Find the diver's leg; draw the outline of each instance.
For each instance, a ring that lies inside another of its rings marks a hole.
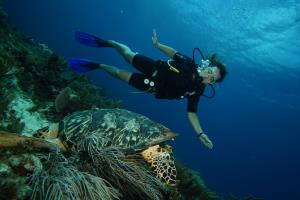
[[[109,45],[118,51],[124,58],[129,64],[132,64],[133,58],[137,53],[132,51],[129,47],[121,43],[117,42],[113,40],[108,40]]]
[[[156,69],[156,61],[151,58],[148,57],[137,53],[132,51],[129,47],[121,43],[117,42],[113,40],[108,40],[109,45],[114,48],[124,57],[126,61],[138,70],[144,74],[148,76],[152,76]]]
[[[145,74],[133,73],[123,70],[120,69],[116,67],[107,65],[105,64],[100,64],[100,68],[106,71],[106,72],[112,76],[117,78],[127,83],[137,89],[144,91],[150,91],[150,85],[145,81],[146,79],[149,80],[149,77],[146,75]]]
[[[119,79],[127,83],[129,83],[129,81],[132,75],[132,73],[128,71],[119,69],[119,68],[112,66],[104,64],[100,64],[100,68],[104,70],[109,74],[114,77]]]

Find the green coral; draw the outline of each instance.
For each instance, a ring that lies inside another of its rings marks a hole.
[[[14,131],[22,132],[24,126],[18,116],[14,116],[9,106],[10,102],[17,96],[21,98],[30,99],[34,104],[28,111],[32,113],[40,113],[42,117],[50,121],[59,121],[66,115],[72,112],[85,109],[89,109],[94,107],[103,108],[115,108],[121,106],[120,101],[118,101],[107,98],[103,88],[97,88],[91,84],[85,76],[79,76],[68,69],[66,60],[52,52],[45,44],[39,44],[32,39],[25,36],[7,24],[5,12],[0,8],[0,90],[1,99],[0,100],[0,112],[2,113],[0,121],[0,128],[13,132]],[[57,111],[55,108],[55,100],[62,90],[67,87],[70,87],[77,98],[72,98],[71,101],[66,102],[62,110]]]
[[[222,200],[222,198],[212,191],[206,186],[204,182],[196,171],[189,169],[179,162],[177,160],[176,164],[176,168],[177,170],[179,183],[178,188],[179,191],[182,196],[183,200],[187,199],[188,200],[192,199],[195,200]]]
[[[111,183],[115,188],[119,190],[122,195],[122,199],[136,199],[153,200],[157,200],[166,199],[166,197],[169,192],[167,188],[162,183],[152,172],[148,166],[147,163],[142,160],[141,156],[135,155],[136,157],[133,159],[125,156],[122,151],[116,148],[105,148],[95,153],[89,152],[90,155],[88,157],[92,158],[89,163],[91,164],[92,171],[90,172],[98,176],[102,177]]]
[[[1,150],[0,155],[0,199],[27,199],[31,196],[32,188],[27,184],[28,176],[31,174],[36,173],[42,170],[42,165],[40,161],[36,156],[29,154],[20,154],[16,152],[12,152],[7,150]]]

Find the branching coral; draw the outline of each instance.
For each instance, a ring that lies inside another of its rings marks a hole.
[[[164,199],[164,195],[167,193],[167,189],[159,179],[155,178],[155,175],[148,169],[150,168],[145,167],[145,163],[139,164],[136,159],[130,160],[126,159],[125,155],[119,150],[115,148],[106,148],[101,151],[93,155],[89,155],[93,158],[91,162],[96,175],[104,178],[108,181],[124,195],[122,199],[144,199],[157,200]]]
[[[120,195],[117,190],[112,187],[109,183],[100,177],[94,176],[88,173],[77,170],[72,164],[72,162],[65,158],[60,154],[51,154],[47,157],[45,156],[41,156],[44,166],[44,171],[36,173],[31,176],[30,183],[33,189],[33,192],[31,198],[34,199],[46,199],[53,200],[51,199],[62,200],[64,199],[73,200],[81,199],[86,200],[94,200],[103,199],[108,200],[119,199]]]

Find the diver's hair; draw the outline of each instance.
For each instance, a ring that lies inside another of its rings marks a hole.
[[[219,60],[217,53],[216,53],[209,55],[208,58],[212,64],[212,65],[217,67],[220,71],[220,78],[215,82],[222,82],[224,79],[227,73],[227,69],[225,64]]]

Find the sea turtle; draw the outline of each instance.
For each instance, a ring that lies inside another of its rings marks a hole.
[[[176,170],[172,153],[172,148],[168,145],[160,146],[161,143],[174,138],[176,134],[161,124],[157,123],[142,115],[123,109],[93,109],[73,113],[67,116],[60,122],[41,129],[34,134],[35,137],[43,138],[51,142],[55,142],[61,150],[74,152],[85,151],[89,151],[89,153],[94,153],[106,147],[117,147],[122,149],[125,154],[129,154],[133,152],[141,153],[144,159],[150,164],[157,176],[159,178],[165,183],[172,186],[176,184]]]

